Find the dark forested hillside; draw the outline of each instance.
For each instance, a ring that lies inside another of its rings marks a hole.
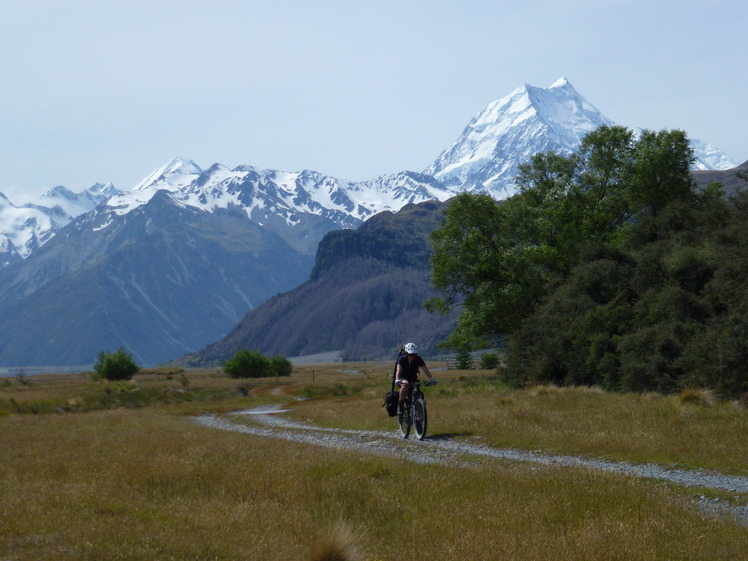
[[[223,362],[241,348],[257,350],[266,354],[302,355],[334,350],[343,350],[345,357],[355,359],[388,357],[406,338],[418,341],[426,352],[435,350],[435,344],[445,338],[453,326],[454,317],[436,317],[423,309],[423,302],[433,295],[429,269],[430,235],[440,222],[446,203],[429,202],[416,205],[408,205],[397,213],[385,212],[371,218],[356,230],[342,230],[328,233],[320,244],[311,279],[290,292],[276,296],[250,312],[226,337],[201,351],[187,356],[181,362],[193,365],[216,364]]]

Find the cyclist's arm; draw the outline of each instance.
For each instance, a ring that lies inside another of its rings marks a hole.
[[[426,365],[424,363],[421,367],[426,374],[430,380],[434,380],[434,378],[433,376]]]

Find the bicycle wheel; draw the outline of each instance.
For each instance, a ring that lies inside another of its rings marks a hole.
[[[415,403],[413,425],[415,434],[418,440],[422,440],[425,438],[427,430],[427,412],[425,400],[422,398],[418,398]]]
[[[410,411],[410,407],[406,407],[404,411],[398,415],[398,421],[401,433],[403,437],[407,439],[409,435],[412,423]]]

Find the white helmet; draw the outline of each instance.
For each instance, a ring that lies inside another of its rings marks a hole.
[[[418,348],[416,344],[415,343],[409,342],[404,347],[405,352],[408,354],[418,354]]]

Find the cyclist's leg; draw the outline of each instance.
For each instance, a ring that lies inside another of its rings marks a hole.
[[[401,379],[400,382],[400,389],[399,396],[398,411],[402,413],[405,408],[410,389],[410,385],[407,380]]]
[[[405,392],[405,399],[399,403],[400,408],[398,418],[398,422],[402,436],[407,439],[409,436],[412,424],[412,418],[410,408],[410,402],[412,399],[412,385],[409,385]]]

